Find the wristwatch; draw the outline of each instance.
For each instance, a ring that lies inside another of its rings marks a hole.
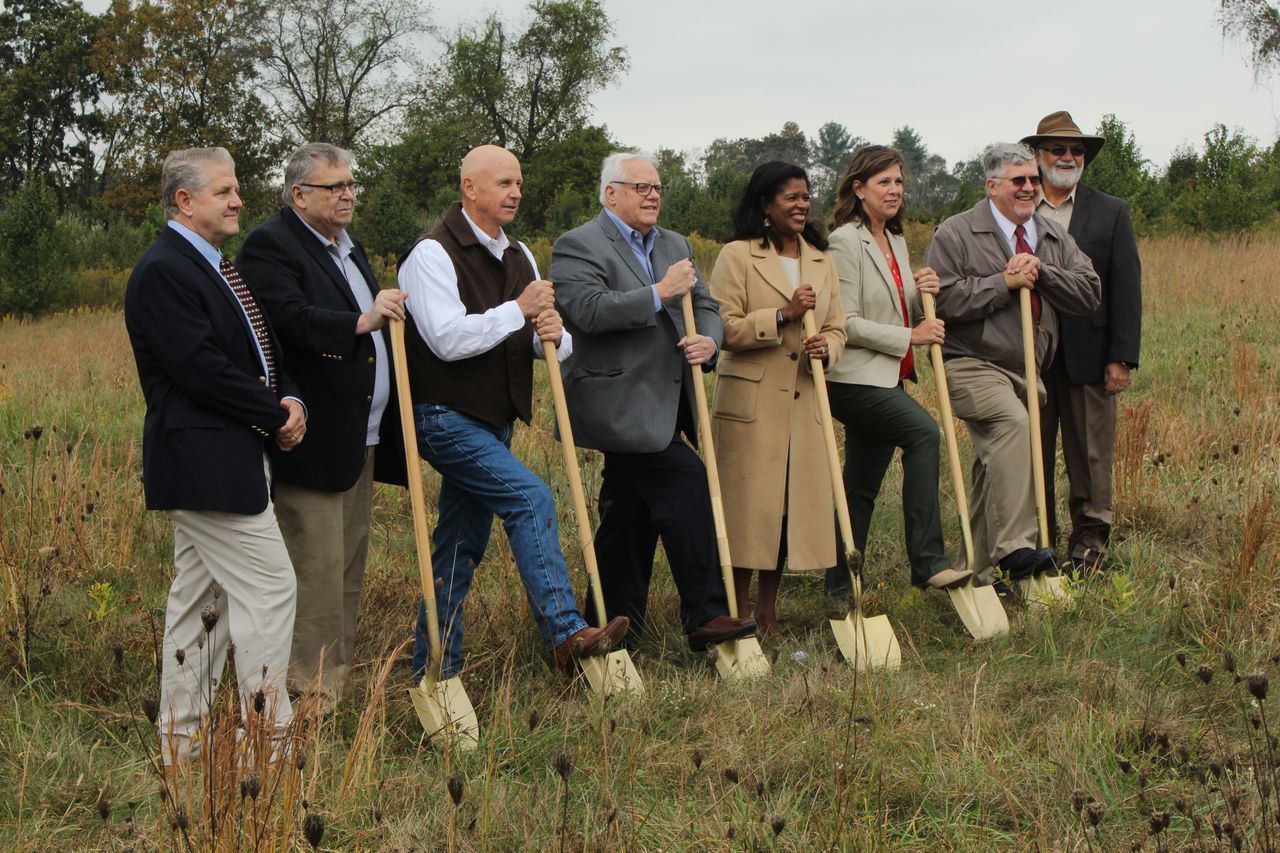
[[[778,309],[776,313],[776,323],[779,328],[787,324],[787,320],[783,309]]]

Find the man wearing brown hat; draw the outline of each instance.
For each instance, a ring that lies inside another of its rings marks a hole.
[[[1090,259],[1102,285],[1101,303],[1091,316],[1059,316],[1060,352],[1044,375],[1048,398],[1040,417],[1045,459],[1052,463],[1059,426],[1062,434],[1063,454],[1070,487],[1068,505],[1072,521],[1067,553],[1076,572],[1092,571],[1103,563],[1111,528],[1113,497],[1112,463],[1117,417],[1117,395],[1129,386],[1131,372],[1139,362],[1141,327],[1141,268],[1129,208],[1124,201],[1079,182],[1086,165],[1094,160],[1104,143],[1104,137],[1083,134],[1068,112],[1059,111],[1042,118],[1036,133],[1021,140],[1035,151],[1043,180],[1036,213],[1063,225]],[[1051,541],[1057,541],[1053,476],[1045,477]]]

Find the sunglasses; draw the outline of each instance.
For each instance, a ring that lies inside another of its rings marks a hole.
[[[1008,180],[1017,187],[1022,188],[1029,182],[1034,187],[1039,187],[1041,184],[1041,178],[1039,175],[1029,176],[1021,175],[1005,178],[995,178],[995,180]]]
[[[1050,153],[1056,157],[1060,157],[1069,151],[1076,158],[1082,157],[1085,153],[1085,147],[1079,144],[1069,145],[1060,144],[1052,146],[1041,146],[1037,150]]]

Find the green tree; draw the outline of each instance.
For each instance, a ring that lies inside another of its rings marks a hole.
[[[565,139],[588,123],[591,95],[611,84],[628,68],[626,48],[606,45],[614,29],[599,0],[536,0],[528,6],[533,18],[523,31],[517,31],[494,12],[478,24],[462,27],[446,46],[445,55],[429,79],[428,113],[474,127],[472,138],[479,142],[492,142],[511,150],[526,163],[544,146]]]
[[[1160,218],[1167,203],[1167,195],[1160,181],[1151,175],[1148,162],[1142,155],[1134,137],[1125,124],[1114,115],[1108,114],[1103,117],[1096,131],[1097,135],[1104,137],[1105,143],[1099,154],[1087,165],[1084,179],[1089,185],[1128,201],[1135,213],[1135,223],[1139,230],[1144,230],[1144,224]]]
[[[58,219],[56,198],[42,177],[33,177],[18,188],[0,214],[0,314],[15,314],[21,317],[36,317],[63,306],[66,291],[67,247],[58,245],[56,228]]]
[[[894,130],[891,145],[903,155],[908,181],[923,174],[927,166],[929,154],[921,136],[909,126],[905,125]]]
[[[844,125],[830,120],[819,128],[817,139],[814,145],[813,159],[815,165],[825,168],[836,181],[842,173],[855,149],[867,143],[863,138],[852,136]]]
[[[242,191],[253,212],[272,207],[269,176],[285,154],[277,116],[261,98],[257,68],[263,52],[257,37],[263,26],[263,7],[255,0],[145,0],[132,7],[128,0],[114,0],[93,51],[93,65],[113,99],[104,167],[109,202],[136,217],[155,199],[160,165],[168,150],[198,146],[224,146],[234,155]]]
[[[324,141],[354,149],[371,128],[413,104],[422,96],[417,82],[423,75],[411,38],[428,31],[426,9],[416,0],[268,0],[264,33],[266,52],[262,59],[270,96],[284,121],[291,142]]]
[[[84,170],[92,174],[93,162],[91,144],[98,130],[96,107],[100,82],[89,66],[88,57],[98,21],[73,0],[15,0],[0,8],[0,190],[11,193],[30,175],[46,178],[63,193],[72,186],[82,190],[88,182]]]
[[[1274,212],[1274,176],[1272,166],[1258,149],[1254,141],[1237,130],[1231,131],[1219,123],[1204,136],[1204,152],[1198,161],[1194,181],[1174,200],[1173,211],[1179,221],[1198,230],[1217,232],[1241,232],[1249,230]]]

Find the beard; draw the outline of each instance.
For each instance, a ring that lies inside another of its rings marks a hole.
[[[1083,167],[1077,163],[1071,171],[1063,171],[1056,168],[1056,164],[1049,164],[1044,167],[1045,178],[1056,188],[1062,190],[1071,190],[1080,181]]]

